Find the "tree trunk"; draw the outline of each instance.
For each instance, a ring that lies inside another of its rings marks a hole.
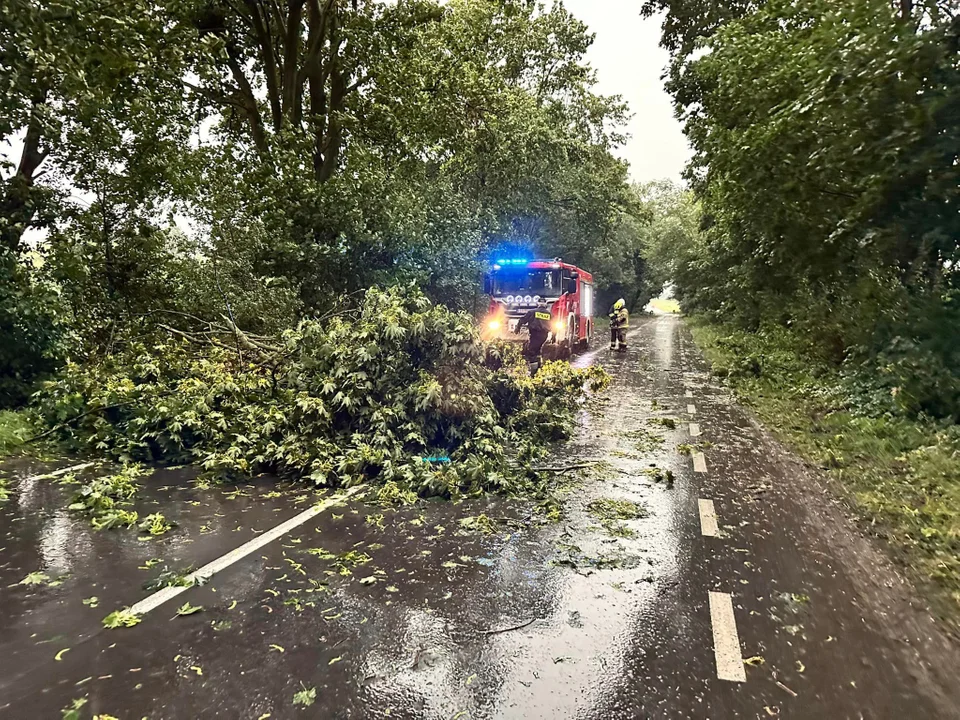
[[[327,62],[330,91],[325,116],[326,130],[320,150],[322,157],[317,175],[318,182],[326,182],[332,178],[338,166],[342,141],[342,121],[339,114],[343,108],[344,99],[347,93],[346,79],[343,74],[339,61],[342,40],[339,34],[337,7],[334,3],[330,12],[329,23],[329,58]],[[314,132],[322,132],[318,126]]]
[[[241,92],[244,109],[255,145],[259,153],[266,158],[269,154],[269,147],[266,134],[253,89],[241,65],[237,48],[228,40],[226,47],[228,62],[231,73]]]
[[[301,36],[304,0],[289,0],[287,10],[287,25],[283,42],[284,49],[283,66],[283,113],[296,127],[299,123],[300,115],[299,108],[300,98],[299,61],[301,54]]]
[[[309,30],[307,51],[302,72],[307,79],[309,99],[309,107],[308,128],[314,135],[313,160],[314,175],[317,179],[321,176],[323,164],[324,139],[326,132],[326,121],[328,97],[326,89],[327,74],[322,61],[323,42],[327,23],[331,13],[336,11],[332,8],[333,0],[328,0],[322,9],[318,0],[310,0],[308,6],[308,20]]]
[[[331,88],[328,127],[327,135],[323,147],[323,159],[318,178],[319,182],[325,182],[332,178],[338,166],[342,141],[343,128],[341,119],[339,114],[343,107],[343,101],[346,94],[346,84],[342,73],[336,66],[331,73]]]
[[[20,160],[15,174],[6,184],[0,204],[0,216],[3,220],[0,236],[5,247],[14,253],[19,250],[23,234],[34,217],[35,209],[34,184],[36,172],[48,154],[41,149],[42,131],[40,120],[40,109],[45,105],[46,91],[42,91],[33,100],[31,118],[28,125]]]
[[[270,31],[270,21],[268,12],[264,8],[261,15],[261,4],[255,0],[247,0],[247,5],[250,11],[253,24],[260,48],[261,59],[263,63],[274,131],[279,132],[282,126],[282,111],[280,82],[278,64],[274,46]]]

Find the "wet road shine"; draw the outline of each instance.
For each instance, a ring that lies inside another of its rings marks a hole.
[[[162,512],[180,526],[160,539],[145,541],[126,531],[96,533],[64,509],[69,489],[34,476],[48,469],[30,463],[8,468],[20,480],[0,512],[0,718],[59,718],[73,700],[85,699],[79,717],[160,718],[414,718],[456,720],[505,718],[611,720],[638,718],[955,718],[958,712],[960,654],[899,576],[827,497],[820,481],[770,440],[709,376],[681,321],[672,315],[641,319],[626,355],[597,350],[576,359],[581,365],[599,361],[615,378],[609,392],[586,403],[578,436],[558,453],[557,464],[596,463],[584,477],[571,477],[561,522],[543,525],[531,503],[496,498],[385,509],[347,501],[339,507],[313,491],[263,482],[239,489],[195,490],[189,471],[160,471],[143,484],[139,512]],[[127,630],[105,630],[103,616],[152,597],[143,584],[165,568],[183,570],[214,567],[205,584],[187,589]],[[603,520],[596,509],[609,501],[628,501],[640,510],[634,519]],[[494,521],[487,535],[460,522],[483,514]],[[230,563],[216,562],[242,546],[256,549]],[[176,618],[176,607],[187,601],[202,611]],[[281,525],[277,538],[249,546]],[[47,581],[20,584],[38,571]],[[319,501],[323,511],[303,514]]]

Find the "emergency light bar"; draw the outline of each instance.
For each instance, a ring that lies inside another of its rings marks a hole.
[[[529,260],[525,259],[501,259],[497,261],[497,264],[502,266],[507,265],[524,265],[528,264]]]

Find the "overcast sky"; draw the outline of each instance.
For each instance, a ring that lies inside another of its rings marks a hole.
[[[587,24],[597,38],[587,57],[598,72],[599,92],[606,95],[619,94],[627,101],[634,116],[628,128],[631,138],[620,154],[630,162],[632,179],[640,182],[666,178],[678,181],[690,152],[679,121],[674,117],[671,99],[664,89],[661,74],[668,61],[667,52],[659,47],[660,23],[659,18],[647,19],[640,17],[640,0],[565,0],[565,6],[576,16]]]

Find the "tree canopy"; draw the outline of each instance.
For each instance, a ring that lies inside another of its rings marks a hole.
[[[590,265],[606,262],[600,283],[614,284],[624,262],[636,268],[635,235],[649,219],[628,182],[626,164],[614,155],[628,111],[622,100],[597,93],[595,73],[585,59],[593,35],[560,4],[512,0],[283,0],[121,0],[117,2],[0,0],[1,136],[19,151],[0,171],[0,221],[5,267],[19,289],[4,300],[15,316],[18,304],[52,291],[58,299],[33,317],[34,328],[4,325],[9,347],[40,337],[48,358],[105,356],[159,318],[184,330],[223,315],[254,332],[280,332],[305,316],[319,315],[371,286],[416,283],[433,299],[458,310],[476,307],[482,269],[495,248],[505,243]]]
[[[960,17],[954,2],[769,0],[761,3],[649,2],[648,10],[667,9],[663,44],[674,53],[669,82],[695,154],[687,175],[703,206],[705,238],[676,268],[676,278],[688,308],[710,311],[754,329],[767,321],[805,330],[818,351],[835,361],[876,361],[895,388],[915,375],[913,364],[929,366],[928,384],[912,407],[937,413],[954,412],[960,366],[956,264],[960,256],[960,226],[956,209],[960,196],[960,126],[955,122],[960,113]]]

